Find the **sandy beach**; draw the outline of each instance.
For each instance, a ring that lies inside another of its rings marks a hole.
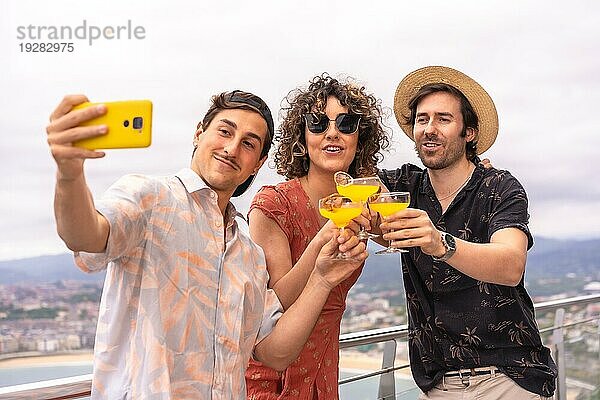
[[[68,363],[91,363],[93,360],[93,353],[72,353],[52,355],[38,355],[0,360],[0,369],[20,367],[49,365],[49,366]],[[345,370],[366,371],[374,371],[381,368],[381,357],[370,355],[364,353],[344,351],[340,356],[340,368]],[[405,360],[396,359],[396,365],[403,365],[409,363]],[[396,372],[410,375],[410,370],[407,368]]]
[[[91,363],[93,360],[93,353],[73,353],[53,355],[40,355],[7,359],[5,360],[0,360],[0,369],[9,368],[14,368],[32,366],[51,366],[59,364],[74,363]]]
[[[347,370],[359,371],[363,372],[374,371],[381,369],[382,360],[380,356],[374,356],[359,352],[343,351],[340,355],[340,362],[339,360],[340,369]],[[410,368],[403,368],[395,372],[411,376]],[[409,364],[407,360],[396,359],[395,364],[396,366]]]

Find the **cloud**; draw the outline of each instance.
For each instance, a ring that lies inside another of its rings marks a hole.
[[[155,104],[153,146],[146,150],[111,151],[105,159],[86,162],[89,186],[97,196],[121,175],[131,172],[168,174],[188,165],[194,127],[205,111],[211,94],[236,87],[257,92],[270,104],[275,114],[285,93],[323,71],[355,77],[380,98],[389,111],[396,86],[405,73],[425,65],[448,65],[462,70],[480,82],[493,96],[500,114],[501,132],[496,144],[486,154],[498,168],[508,169],[524,183],[531,201],[532,225],[539,235],[598,235],[599,219],[597,209],[600,186],[593,167],[600,146],[595,109],[600,100],[597,47],[600,30],[595,22],[600,4],[583,0],[551,5],[542,1],[518,3],[505,2],[437,1],[366,3],[361,1],[303,2],[194,2],[174,1],[168,3],[57,0],[49,4],[28,0],[8,0],[0,17],[0,51],[7,57],[0,67],[1,106],[0,133],[0,197],[1,221],[0,258],[28,251],[32,255],[64,249],[53,230],[52,203],[55,166],[46,146],[44,129],[49,115],[64,93],[85,93],[97,101],[133,98],[151,98]],[[95,25],[118,25],[131,21],[146,28],[145,40],[98,40],[92,46],[77,42],[73,54],[20,53],[15,28],[20,25],[79,25],[83,19]],[[417,162],[412,146],[391,115],[387,122],[394,131],[394,147],[381,166],[392,169],[407,161]],[[283,178],[264,166],[249,194],[234,201],[244,213],[258,185],[277,182]]]

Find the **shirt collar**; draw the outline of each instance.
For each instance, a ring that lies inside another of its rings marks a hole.
[[[191,194],[198,191],[206,191],[211,192],[216,194],[197,173],[190,168],[184,168],[175,174],[175,175],[183,184],[187,192]],[[244,216],[236,210],[235,206],[229,201],[226,212],[229,217],[228,221],[228,225],[231,224],[236,217],[240,217],[245,220]]]
[[[190,194],[200,190],[205,189],[211,190],[202,178],[195,172],[190,168],[184,168],[175,174],[179,179]]]

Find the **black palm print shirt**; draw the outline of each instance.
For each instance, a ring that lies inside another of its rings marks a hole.
[[[408,253],[402,253],[404,282],[409,320],[409,350],[412,373],[418,386],[425,392],[433,388],[446,372],[464,368],[495,366],[525,389],[543,396],[551,396],[555,389],[556,367],[547,348],[542,345],[534,313],[533,303],[524,287],[523,280],[515,287],[489,283],[475,280],[443,262],[436,262],[418,248],[410,248]],[[477,166],[469,182],[457,195],[444,214],[425,170],[406,163],[401,169],[380,171],[380,177],[390,191],[408,191],[412,194],[410,207],[425,210],[437,228],[463,240],[475,243],[489,243],[493,233],[503,228],[518,228],[528,236],[528,249],[532,246],[533,240],[528,228],[528,200],[523,187],[509,172]]]

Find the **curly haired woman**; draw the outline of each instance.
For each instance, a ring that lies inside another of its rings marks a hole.
[[[312,270],[317,253],[328,240],[332,225],[318,213],[318,200],[336,191],[333,175],[338,171],[345,171],[354,177],[377,176],[377,163],[382,159],[381,150],[389,146],[388,132],[383,128],[380,101],[351,81],[341,82],[325,74],[312,78],[307,89],[294,89],[286,98],[288,105],[283,108],[283,121],[275,137],[276,142],[275,161],[278,173],[286,177],[286,181],[275,186],[264,186],[256,195],[251,205],[249,214],[250,232],[253,240],[264,249],[270,278],[269,287],[273,288],[286,309],[293,303],[303,289]],[[338,399],[338,369],[340,324],[344,310],[347,293],[359,277],[360,269],[332,290],[309,339],[297,360],[281,373],[251,360],[246,376],[248,399],[257,400],[290,399]]]

